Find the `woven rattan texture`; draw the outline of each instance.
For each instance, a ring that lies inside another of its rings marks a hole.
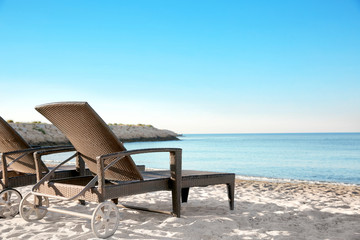
[[[67,102],[65,103],[54,103],[38,106],[35,108],[59,129],[59,130],[63,132],[75,148],[83,157],[86,164],[91,171],[96,174],[97,170],[96,157],[102,155],[126,150],[122,143],[117,138],[107,125],[91,107],[87,102]],[[134,180],[141,180],[142,177],[131,157],[126,157],[118,162],[118,163],[105,172],[105,178],[111,180],[119,180],[123,181]],[[109,159],[105,162],[105,166],[114,159]]]
[[[2,153],[6,152],[22,150],[29,149],[30,147],[26,141],[2,118],[0,116],[0,152]],[[24,156],[16,162],[11,165],[11,169],[15,170],[19,172],[28,173],[36,173],[35,162],[32,153]],[[10,156],[15,159],[23,154],[14,154]],[[47,171],[46,167],[42,162],[42,171]],[[13,160],[7,159],[8,164]]]
[[[19,187],[34,184],[36,183],[36,175],[34,174],[24,174],[26,175],[22,175],[14,177],[10,177],[9,180],[8,187],[11,188]],[[55,178],[66,178],[78,176],[78,172],[75,170],[60,170],[55,172]],[[6,189],[1,178],[0,181],[0,190]],[[90,174],[90,172],[86,170],[86,174]]]
[[[130,195],[163,190],[170,190],[169,185],[168,179],[167,177],[148,181],[143,181],[123,182],[119,183],[113,182],[107,182],[105,186],[105,192],[104,199],[112,199]],[[43,185],[39,186],[39,192],[46,194],[63,197],[69,198],[74,196],[80,193],[83,188],[92,178],[90,177],[75,177],[62,180],[56,180],[50,181]],[[80,199],[88,201],[99,202],[101,198],[98,196],[102,195],[98,192],[98,187],[93,187],[90,191],[86,191],[84,195],[78,197]]]
[[[84,187],[79,185],[67,184],[49,182],[45,185],[40,185],[38,191],[44,194],[69,198],[79,194]],[[99,198],[100,194],[98,191],[96,187],[95,187],[90,190],[91,191],[86,191],[84,195],[78,197],[80,198],[77,199],[80,199],[93,202],[99,202],[100,196]]]

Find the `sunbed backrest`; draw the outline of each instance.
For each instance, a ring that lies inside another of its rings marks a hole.
[[[1,116],[0,119],[0,153],[22,150],[29,149],[30,147],[28,143],[5,121]],[[24,156],[14,163],[9,167],[13,170],[24,173],[29,173],[36,174],[36,169],[34,159],[32,153],[31,153]],[[44,172],[48,170],[45,164],[41,162],[42,171]],[[11,157],[16,158],[23,154],[12,154]],[[11,159],[7,159],[7,163],[11,162]]]
[[[62,131],[75,148],[83,157],[86,164],[92,173],[97,173],[96,157],[102,155],[126,150],[124,146],[107,125],[91,107],[87,102],[62,102],[60,103],[53,103],[37,106],[35,109],[43,115],[61,131]],[[142,177],[131,157],[126,157],[121,160],[115,165],[109,168],[109,170],[105,172],[105,178],[111,180],[119,180],[123,181],[136,180],[142,180]],[[105,162],[105,166],[114,159],[109,159]]]

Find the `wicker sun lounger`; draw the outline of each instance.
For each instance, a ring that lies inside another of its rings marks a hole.
[[[52,171],[37,183],[29,194],[24,197],[20,204],[20,213],[23,218],[28,221],[38,220],[44,217],[48,211],[72,215],[91,219],[91,228],[96,237],[105,238],[114,234],[119,224],[119,212],[116,206],[119,197],[155,191],[167,190],[172,192],[172,214],[180,218],[181,200],[186,203],[190,187],[223,184],[227,184],[230,209],[234,210],[234,183],[235,175],[230,173],[222,173],[187,171],[182,171],[182,150],[177,148],[131,150],[127,151],[107,125],[86,102],[65,102],[61,103],[54,103],[37,106],[36,109],[49,120],[61,131],[65,134],[95,177],[78,177],[59,179],[50,179]],[[170,170],[164,171],[139,171],[130,155],[154,152],[169,152],[170,158]],[[49,207],[49,198],[64,200],[74,200],[78,199],[100,203],[90,215],[57,208]],[[146,210],[150,209],[136,208]],[[105,201],[110,199],[113,201]]]
[[[36,183],[41,178],[41,174],[46,173],[49,171],[47,166],[42,161],[36,162],[34,160],[33,154],[39,151],[48,150],[48,151],[52,150],[56,152],[74,151],[74,148],[70,146],[46,147],[32,147],[7,123],[4,119],[0,117],[0,153],[1,157],[0,178],[0,218],[5,218],[14,217],[19,211],[19,204],[22,198],[21,194],[14,188],[16,187],[25,186]],[[69,177],[78,175],[74,168],[74,170],[62,170],[56,172],[56,177]],[[36,178],[36,164],[38,164],[40,174]]]

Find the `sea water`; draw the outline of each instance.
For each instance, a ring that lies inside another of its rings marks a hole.
[[[255,177],[278,179],[335,182],[339,183],[360,184],[360,133],[301,133],[297,134],[188,134],[181,136],[179,141],[142,142],[124,143],[127,150],[149,148],[183,148],[182,161],[183,169],[225,172],[232,172],[241,177],[249,178]],[[169,153],[153,153],[132,156],[137,164],[144,164],[150,168],[169,169]]]

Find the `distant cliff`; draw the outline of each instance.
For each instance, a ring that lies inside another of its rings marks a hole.
[[[51,124],[41,123],[9,123],[30,145],[58,145],[69,144],[68,140],[56,127]],[[138,124],[140,125],[109,125],[110,129],[114,132],[118,139],[119,139],[123,142],[146,141],[155,141],[174,140],[178,140],[177,134],[171,131],[158,129],[150,125]]]

